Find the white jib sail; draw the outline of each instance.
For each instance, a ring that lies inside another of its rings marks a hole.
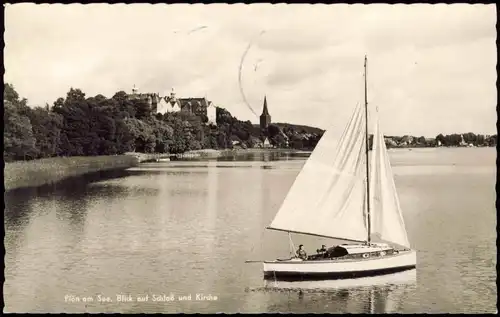
[[[364,218],[365,172],[365,128],[364,113],[358,104],[350,121],[339,140],[331,128],[326,131],[299,173],[274,219],[268,228],[272,229],[358,241],[366,241],[367,235],[367,230]]]
[[[370,212],[371,234],[376,236],[378,235],[382,240],[406,247],[410,247],[395,185],[394,178],[382,132],[379,127],[378,117],[376,120],[373,141],[373,145],[371,153],[370,176]]]

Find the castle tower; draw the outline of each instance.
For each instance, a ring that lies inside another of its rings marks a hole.
[[[173,106],[175,104],[177,100],[176,99],[176,95],[174,91],[174,88],[172,88],[170,95],[170,101]]]
[[[132,89],[132,94],[135,95],[138,93],[138,88],[136,88],[135,83]]]
[[[176,94],[173,87],[172,86],[171,92],[169,97],[165,97],[165,99],[170,105],[171,106],[167,107],[167,112],[177,112],[181,111],[180,102],[176,97]]]
[[[267,99],[265,95],[264,100],[263,111],[260,117],[260,128],[263,129],[268,127],[271,122],[271,117],[268,111],[267,103]]]

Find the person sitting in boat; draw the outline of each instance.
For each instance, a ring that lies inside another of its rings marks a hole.
[[[327,245],[322,245],[321,249],[317,249],[317,253],[320,254],[322,254],[326,252],[327,251],[326,246]]]
[[[301,244],[296,252],[297,257],[302,259],[303,260],[307,260],[307,254],[303,248],[302,249],[303,245]]]

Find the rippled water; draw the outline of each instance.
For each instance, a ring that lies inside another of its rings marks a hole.
[[[418,253],[418,269],[403,276],[386,276],[379,279],[305,284],[263,283],[261,264],[244,264],[245,260],[273,259],[288,254],[288,238],[286,234],[264,230],[272,219],[304,162],[302,157],[271,157],[233,158],[222,161],[199,161],[144,164],[117,177],[89,183],[81,180],[54,189],[19,191],[5,196],[5,307],[6,312],[325,312],[361,313],[366,312],[496,312],[496,271],[495,148],[472,149],[420,149],[391,151],[390,156],[410,241]],[[307,248],[312,250],[327,240],[297,235],[292,237]],[[148,294],[148,302],[117,302],[116,294],[129,294],[134,298]],[[153,295],[174,295],[174,301],[153,302]],[[98,302],[98,296],[111,298],[112,302]],[[203,293],[205,301],[195,297]],[[181,301],[178,296],[192,296]],[[83,301],[90,296],[94,301]]]

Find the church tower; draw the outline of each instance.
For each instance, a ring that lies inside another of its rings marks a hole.
[[[267,128],[271,122],[271,117],[268,111],[267,103],[267,99],[265,95],[264,100],[263,111],[260,117],[260,128],[263,129]]]

